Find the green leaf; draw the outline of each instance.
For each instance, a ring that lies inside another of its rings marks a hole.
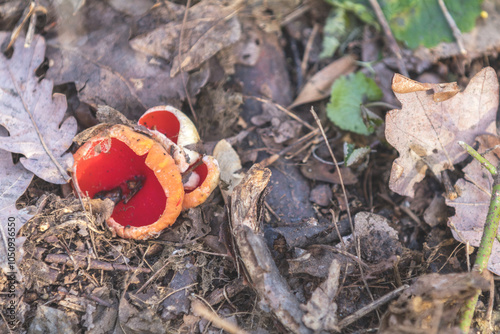
[[[361,72],[341,77],[336,80],[332,88],[330,101],[327,106],[327,116],[332,122],[342,129],[358,133],[364,135],[368,135],[373,132],[373,129],[369,130],[363,122],[360,106],[364,103],[371,101],[379,100],[382,96],[382,92],[373,79],[367,77]]]
[[[362,1],[356,0],[358,1],[348,0],[328,0],[326,1],[336,7],[340,8],[353,14],[363,22],[372,25],[376,25],[378,24],[371,10],[371,6],[369,5],[368,1]]]
[[[437,0],[378,0],[384,14],[396,39],[403,42],[410,48],[414,49],[421,45],[429,48],[433,47],[442,42],[454,42],[455,39],[442,11]],[[481,5],[484,0],[444,0],[446,6],[448,10],[461,32],[470,32],[474,27],[477,19],[481,12]],[[377,27],[377,21],[374,16],[372,8],[368,0],[325,0],[329,3],[338,8],[342,8],[347,11],[353,13],[364,22]]]
[[[371,148],[367,146],[368,147],[365,147],[355,148],[355,145],[350,143],[345,142],[344,145],[344,163],[346,167],[350,167],[361,164],[362,163],[366,161],[366,157],[371,153]]]
[[[346,12],[342,9],[332,9],[326,21],[324,28],[323,42],[322,47],[322,51],[320,54],[320,58],[326,58],[330,57],[334,54],[341,42],[347,35],[347,20],[348,20]]]
[[[416,48],[421,45],[428,47],[432,47],[442,42],[453,42],[455,39],[440,7],[437,0],[383,0],[379,2],[396,39],[403,41],[411,48]],[[481,14],[481,4],[484,0],[444,0],[446,6],[461,32],[469,32],[474,28],[476,19]]]
[[[333,55],[341,43],[348,39],[349,33],[361,26],[359,21],[373,25],[378,25],[369,7],[364,4],[349,0],[326,0],[334,6],[331,10],[325,24],[323,31],[323,48],[319,58],[327,58],[333,56]]]

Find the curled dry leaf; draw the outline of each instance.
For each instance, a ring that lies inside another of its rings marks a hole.
[[[455,215],[449,218],[449,223],[454,237],[459,241],[464,243],[468,241],[473,247],[478,247],[482,236],[485,222],[490,202],[493,179],[491,175],[486,169],[482,167],[478,161],[474,159],[463,170],[464,174],[464,178],[457,181],[455,187],[460,196],[454,200],[446,199],[446,204],[455,209]],[[493,246],[493,250],[489,260],[488,269],[498,275],[500,275],[500,242],[495,240]],[[500,144],[500,139],[492,135],[483,135],[477,138],[479,145],[478,152],[483,153],[488,149],[492,148]],[[500,148],[497,148],[483,156],[497,167],[500,162]]]
[[[335,80],[339,77],[353,72],[356,68],[355,58],[350,55],[347,55],[333,62],[316,73],[304,86],[297,97],[288,108],[290,109],[302,104],[308,103],[320,100],[327,97],[331,94],[331,88]]]
[[[413,186],[423,179],[428,168],[439,178],[442,170],[453,169],[453,165],[465,159],[467,155],[457,142],[462,141],[471,144],[477,135],[484,133],[496,133],[495,122],[499,97],[498,91],[499,87],[495,70],[489,67],[484,69],[473,77],[466,89],[462,92],[456,93],[456,84],[421,84],[397,74],[393,80],[393,91],[402,104],[402,109],[391,110],[386,117],[386,140],[397,149],[400,155],[393,163],[389,185],[392,191],[405,196],[414,196]]]
[[[456,321],[460,308],[467,299],[475,293],[476,289],[487,290],[489,286],[489,282],[477,272],[440,275],[436,273],[419,276],[415,282],[395,301],[391,303],[386,312],[382,317],[378,333],[382,334],[405,333],[409,327],[412,333],[433,333],[448,334],[463,333],[456,325]]]
[[[40,81],[35,72],[44,59],[45,49],[45,40],[39,36],[35,36],[29,48],[24,47],[24,38],[18,38],[14,45],[14,52],[11,58],[7,59],[4,55],[0,55],[0,92],[0,125],[4,126],[9,132],[9,136],[0,138],[0,149],[24,155],[20,160],[24,167],[46,181],[59,184],[66,183],[69,178],[67,171],[72,166],[73,160],[71,154],[66,153],[77,130],[76,120],[71,117],[62,122],[67,106],[65,97],[61,94],[52,94],[53,82],[47,79]],[[8,33],[0,33],[0,45],[6,42],[10,37]]]
[[[229,197],[232,193],[234,188],[241,182],[243,175],[239,172],[242,167],[238,153],[233,148],[225,139],[223,139],[217,143],[212,154],[218,162],[220,167],[220,178],[221,182],[219,185],[226,204]]]

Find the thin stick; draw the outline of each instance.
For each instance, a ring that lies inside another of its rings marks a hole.
[[[343,193],[344,199],[346,204],[346,208],[353,238],[353,240],[358,241],[354,228],[354,226],[348,202],[347,194],[340,169],[338,163],[331,147],[329,143],[320,120],[313,107],[312,106],[310,111],[314,118],[320,130],[325,142],[333,161],[335,162],[335,167],[337,172],[339,176],[340,183]],[[366,280],[362,266],[359,266],[361,277],[365,285],[365,287],[372,300],[374,300],[373,296],[370,290]],[[361,254],[360,249],[358,243],[358,247],[354,247],[356,248],[357,257],[361,260]]]
[[[304,53],[303,59],[301,63],[301,71],[303,76],[304,76],[307,69],[307,67],[309,59],[310,54],[314,40],[319,30],[320,25],[317,23],[315,23],[312,30],[307,42]]]
[[[88,259],[88,263],[84,257],[80,256],[73,256],[76,263],[79,267],[85,267],[86,270],[94,269],[108,271],[118,270],[121,271],[137,271],[150,274],[151,270],[147,268],[133,267],[125,265],[119,264],[115,264],[98,260],[92,259]],[[64,254],[48,254],[45,259],[46,262],[51,263],[65,264],[68,265],[73,266],[73,262],[69,256]]]
[[[360,309],[351,315],[346,317],[339,322],[338,327],[341,329],[346,327],[358,320],[364,316],[369,313],[386,303],[397,297],[401,292],[409,287],[409,285],[403,285],[380,298],[376,300],[370,304]]]
[[[306,12],[310,10],[311,6],[309,5],[301,5],[294,10],[294,11],[289,14],[282,20],[280,24],[282,27],[295,20],[299,17],[306,13]]]
[[[157,278],[166,266],[170,264],[170,261],[167,261],[164,265],[151,276],[142,286],[138,291],[137,289],[136,295],[142,292],[153,280]]]
[[[208,307],[204,306],[202,302],[195,300],[191,302],[191,306],[196,314],[202,317],[211,322],[215,326],[228,332],[232,334],[243,334],[248,333],[240,328],[236,325],[226,320],[221,318],[218,314],[212,311]]]
[[[490,275],[490,285],[489,298],[487,310],[486,315],[486,320],[490,328],[494,328],[492,326],[492,314],[494,306],[495,288],[495,283],[493,277],[493,275]]]
[[[277,153],[259,162],[263,167],[267,167],[273,163],[277,160],[282,156],[291,151],[298,145],[310,139],[315,136],[319,133],[319,129],[315,129],[302,137],[298,139],[292,144],[286,147]]]
[[[332,158],[335,164],[336,170],[339,176],[340,184],[343,192],[344,198],[346,205],[346,209],[348,216],[352,233],[355,240],[354,224],[353,226],[352,218],[349,207],[348,202],[347,194],[343,180],[343,177],[337,160],[329,143],[320,120],[313,107],[312,106],[310,111],[314,118],[320,130],[327,147]],[[362,258],[357,254],[359,259]]]
[[[409,75],[404,62],[402,58],[401,51],[394,37],[387,21],[377,0],[369,0],[371,5],[372,6],[379,21],[387,37],[390,47],[392,51],[396,56],[399,70],[402,75],[409,77]]]
[[[447,21],[448,25],[449,25],[456,40],[459,50],[462,55],[466,55],[467,54],[467,50],[465,48],[464,42],[462,34],[460,30],[456,24],[453,18],[447,9],[447,8],[443,0],[438,0],[438,2],[445,17]]]

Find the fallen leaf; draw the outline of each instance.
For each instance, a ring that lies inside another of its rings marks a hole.
[[[484,226],[490,203],[493,180],[491,174],[475,159],[463,169],[464,174],[464,178],[458,180],[455,185],[459,197],[454,200],[446,199],[446,204],[451,207],[455,208],[455,215],[449,218],[449,225],[455,239],[463,243],[469,242],[473,247],[478,247],[483,233]],[[498,275],[500,274],[500,242],[495,240],[493,246],[493,250],[489,260],[488,269]],[[492,135],[483,135],[477,138],[479,145],[478,152],[483,153],[488,149],[492,148],[496,145],[500,145],[500,139]],[[496,166],[500,163],[500,149],[496,148],[483,156]]]
[[[241,3],[237,2],[229,6],[223,6],[220,2],[206,0],[200,2],[189,9],[186,21],[181,17],[174,21],[163,24],[150,31],[135,37],[130,41],[131,48],[158,57],[173,61],[170,74],[172,78],[179,73],[181,66],[183,71],[190,71],[195,69],[222,49],[238,41],[241,36],[241,29],[238,19],[235,15],[237,10]],[[178,52],[179,40],[183,29],[183,37],[180,58]]]
[[[359,238],[359,242],[365,246],[360,250],[362,259],[370,263],[382,263],[387,260],[396,255],[401,256],[403,252],[403,248],[395,229],[391,227],[388,219],[380,215],[368,212],[360,212],[355,215],[354,219],[355,235]],[[353,241],[349,242],[352,246]]]
[[[37,308],[35,316],[30,325],[28,332],[31,334],[56,333],[65,333],[72,334],[77,333],[77,325],[79,320],[75,313],[61,310],[43,305]]]
[[[334,81],[342,75],[348,74],[354,71],[356,67],[355,58],[349,55],[347,55],[333,62],[316,73],[304,86],[297,97],[288,108],[289,109],[299,105],[320,100],[327,97],[331,94],[331,88]]]
[[[332,183],[340,184],[340,178],[335,167],[335,166],[326,164],[315,160],[310,160],[305,164],[300,166],[300,169],[303,175],[307,178],[313,180]],[[347,185],[356,184],[358,180],[356,175],[352,172],[350,168],[342,167],[340,169],[342,175],[342,179],[343,183]]]
[[[134,50],[129,45],[130,29],[134,22],[134,18],[120,14],[104,2],[96,1],[84,7],[73,16],[66,26],[61,18],[57,36],[47,41],[47,53],[51,66],[47,72],[47,78],[53,79],[56,84],[74,82],[81,100],[95,107],[103,104],[108,105],[120,111],[129,119],[136,119],[148,108],[158,105],[175,104],[186,97],[183,81],[185,81],[189,95],[195,95],[208,79],[209,69],[204,67],[195,73],[183,73],[184,79],[179,75],[174,78],[170,77],[170,66],[160,59],[156,59]]]
[[[67,171],[73,164],[72,154],[65,152],[72,143],[72,139],[77,129],[76,120],[71,117],[62,122],[67,107],[65,95],[59,94],[52,94],[53,84],[51,80],[39,80],[35,72],[44,59],[45,47],[45,40],[39,36],[35,36],[30,47],[24,48],[24,38],[18,38],[14,45],[14,52],[11,58],[7,59],[4,55],[0,55],[0,75],[3,79],[0,84],[0,125],[4,126],[9,132],[9,137],[0,137],[0,149],[24,155],[20,160],[24,167],[46,181],[53,183],[62,184],[66,183],[70,178]],[[0,33],[0,44],[6,42],[10,37],[8,33]]]
[[[251,96],[262,97],[283,106],[291,104],[292,98],[292,92],[291,83],[288,72],[285,65],[286,59],[277,35],[268,33],[263,33],[259,28],[256,23],[251,21],[242,19],[242,26],[245,33],[241,41],[230,47],[230,50],[234,48],[238,56],[236,61],[234,79],[235,83],[241,86],[241,93],[245,96]],[[262,110],[262,102],[252,99],[244,99],[243,109],[241,115],[247,123],[254,116],[261,114]],[[243,64],[239,63],[246,58],[249,62]]]
[[[29,185],[33,177],[32,173],[24,168],[20,163],[14,164],[12,160],[12,153],[0,149],[0,216],[3,217],[0,226],[0,265],[4,273],[15,272],[20,273],[17,269],[17,265],[22,258],[22,247],[26,238],[16,236],[19,230],[32,216],[25,209],[19,210],[16,209],[16,201],[25,191]],[[15,250],[14,254],[8,249],[13,247]],[[16,260],[11,262],[12,257]]]
[[[405,78],[399,75],[395,76],[393,86],[396,97],[402,102],[402,109],[391,110],[386,116],[386,140],[397,149],[400,155],[393,163],[389,184],[391,190],[401,195],[413,197],[414,191],[413,186],[424,178],[427,169],[430,168],[437,178],[441,178],[440,172],[447,169],[453,169],[453,165],[465,159],[468,155],[456,142],[463,141],[471,145],[477,135],[484,133],[496,133],[495,121],[498,105],[498,92],[499,86],[495,70],[489,67],[483,70],[473,77],[465,90],[442,102],[435,102],[433,95],[450,89],[455,84],[429,84],[431,88],[427,91],[415,91],[407,93],[397,93],[400,85],[407,85]],[[433,90],[434,94],[430,94],[429,90]]]

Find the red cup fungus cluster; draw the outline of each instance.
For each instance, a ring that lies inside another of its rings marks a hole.
[[[215,188],[219,180],[219,169],[217,161],[211,156],[201,154],[185,147],[197,143],[200,139],[195,126],[185,114],[170,106],[160,106],[149,109],[137,122],[149,130],[139,132],[125,125],[115,125],[93,137],[80,147],[74,155],[73,176],[75,190],[82,196],[93,198],[110,199],[116,203],[111,217],[107,220],[108,226],[122,238],[148,239],[159,235],[162,230],[172,225],[183,209],[193,208],[204,202]]]

